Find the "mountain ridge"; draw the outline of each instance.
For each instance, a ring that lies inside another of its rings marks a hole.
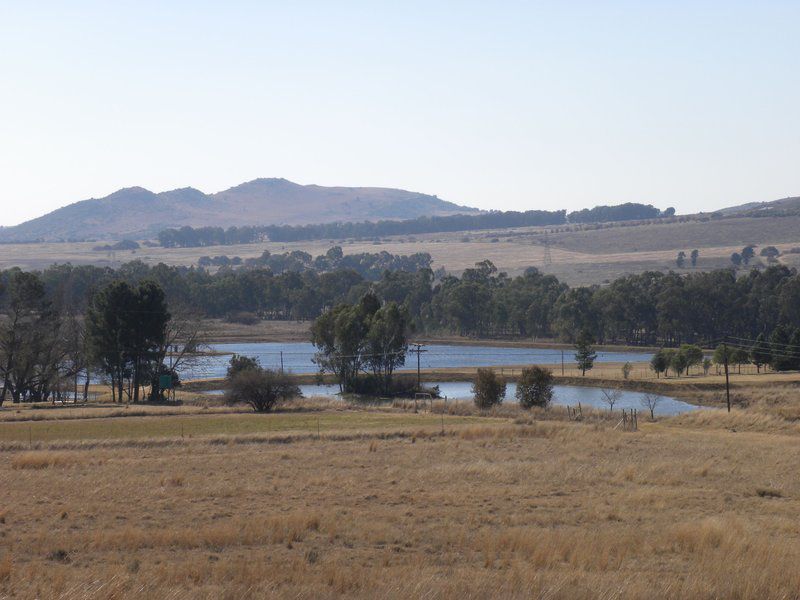
[[[295,225],[369,219],[396,219],[478,213],[478,209],[441,200],[436,196],[394,188],[303,185],[281,178],[258,178],[209,195],[191,186],[156,193],[140,186],[122,188],[102,198],[92,198],[72,203],[18,225],[0,228],[0,242],[96,240],[151,237],[163,229],[188,225],[198,227],[210,225],[228,227],[234,226],[282,224]]]

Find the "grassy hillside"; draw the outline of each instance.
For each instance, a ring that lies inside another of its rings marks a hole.
[[[198,226],[231,226],[281,224],[302,224],[341,221],[413,218],[420,216],[478,212],[474,209],[444,201],[435,196],[388,188],[332,187],[301,185],[282,179],[258,179],[217,193],[208,195],[191,187],[157,194],[139,187],[122,189],[106,197],[78,202],[17,226],[0,229],[0,242],[41,240],[49,241],[134,238],[155,235],[159,230],[187,225]]]
[[[456,273],[487,257],[503,270],[515,275],[530,266],[555,274],[571,285],[601,283],[627,273],[674,269],[677,251],[701,250],[697,268],[705,270],[730,266],[729,256],[746,244],[775,245],[783,252],[800,245],[800,217],[740,218],[655,224],[616,224],[595,228],[584,226],[547,230],[551,261],[545,265],[544,229],[539,228],[401,236],[396,236],[378,241],[332,240],[286,243],[264,243],[216,247],[164,249],[159,247],[113,253],[93,251],[94,243],[0,244],[0,267],[42,268],[59,261],[80,264],[113,265],[136,259],[151,263],[195,265],[201,256],[229,255],[244,258],[259,256],[265,249],[275,253],[301,249],[315,255],[324,254],[333,243],[341,245],[345,253],[388,251],[395,254],[431,253],[434,268],[443,267]],[[794,267],[800,260],[800,254],[784,254],[779,261]]]

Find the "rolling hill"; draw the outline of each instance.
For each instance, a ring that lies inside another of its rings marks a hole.
[[[444,201],[435,196],[391,188],[345,187],[326,187],[315,185],[301,185],[284,179],[271,178],[254,180],[214,194],[206,194],[194,188],[185,188],[155,193],[140,187],[123,188],[103,198],[80,201],[13,227],[0,228],[0,242],[91,240],[150,237],[165,228],[189,225],[194,227],[324,223],[329,222],[411,218],[428,215],[472,214],[479,210]]]

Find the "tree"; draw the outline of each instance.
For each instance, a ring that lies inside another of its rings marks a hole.
[[[741,254],[741,260],[744,265],[748,265],[753,258],[755,258],[755,249],[754,251],[755,246],[750,245],[743,247]]]
[[[629,362],[626,361],[623,365],[621,370],[622,370],[623,377],[626,381],[628,379],[633,369],[633,365]]]
[[[672,354],[670,365],[674,373],[679,377],[684,371],[688,369],[689,363],[689,359],[685,352],[679,349]]]
[[[743,261],[741,254],[734,252],[733,254],[732,252],[730,259],[734,267],[740,267]]]
[[[3,391],[0,397],[0,407],[5,400],[6,395],[9,391],[15,404],[28,395],[41,396],[42,386],[47,387],[54,374],[51,368],[41,369],[49,351],[55,350],[56,339],[53,337],[59,328],[59,323],[51,304],[47,299],[43,283],[37,274],[14,270],[9,277],[6,291],[7,301],[7,317],[0,322],[0,372],[3,378]]]
[[[760,372],[761,367],[769,364],[772,357],[769,344],[767,342],[763,333],[760,333],[750,351],[750,360],[757,368],[757,372]]]
[[[704,358],[702,363],[703,373],[706,377],[707,376],[709,372],[712,365],[712,363],[711,359],[706,357],[707,358]]]
[[[536,366],[523,369],[517,384],[516,393],[516,398],[523,408],[529,409],[535,406],[547,408],[552,400],[553,390],[553,373],[548,369]]]
[[[749,363],[749,351],[745,349],[737,347],[735,347],[731,350],[730,359],[730,363],[737,366],[737,372],[741,374],[741,365]]]
[[[773,330],[769,341],[770,345],[771,359],[770,363],[773,369],[777,371],[784,371],[791,370],[794,366],[794,357],[790,350],[790,345],[791,339],[789,334],[783,326],[779,325]]]
[[[661,373],[666,373],[670,365],[670,360],[665,351],[666,350],[662,348],[654,353],[650,361],[650,367],[656,374],[659,379]]]
[[[601,400],[609,406],[610,412],[613,412],[613,406],[618,402],[622,395],[622,391],[615,389],[607,389],[603,388],[605,389],[601,389]]]
[[[790,342],[789,352],[787,353],[791,355],[792,370],[796,370],[800,369],[800,327],[799,329],[795,329],[791,337]]]
[[[685,371],[688,376],[690,367],[701,364],[704,356],[703,351],[699,346],[692,344],[683,344],[678,351],[684,354],[686,364]]]
[[[760,256],[764,257],[770,262],[775,262],[780,255],[780,251],[774,246],[767,246],[762,248],[760,252]]]
[[[699,256],[699,250],[694,248],[691,252],[690,256],[691,264],[692,267],[696,267],[697,265],[698,260]]]
[[[594,340],[593,336],[588,332],[585,331],[579,335],[574,347],[576,351],[575,356],[575,360],[584,377],[586,371],[592,369],[594,361],[597,355],[593,348]]]
[[[654,421],[655,420],[654,413],[657,406],[662,399],[660,395],[652,393],[643,393],[640,397],[640,403],[642,407],[647,409],[650,413],[651,420]]]
[[[501,403],[505,396],[506,392],[506,383],[493,369],[485,368],[479,368],[472,386],[472,391],[476,406],[481,409],[488,409]]]
[[[150,382],[159,370],[160,352],[165,345],[168,323],[170,319],[163,290],[153,281],[145,281],[135,288],[126,282],[117,280],[101,289],[93,298],[86,317],[87,337],[91,357],[100,370],[110,376],[112,384],[112,395],[116,401],[122,401],[124,393],[136,403],[139,398],[140,387]],[[126,379],[128,383],[127,390],[125,384]]]
[[[342,392],[355,391],[360,372],[370,370],[384,393],[389,391],[394,369],[404,364],[411,325],[407,309],[392,301],[382,306],[377,296],[371,292],[364,295],[356,305],[339,304],[316,319],[311,328],[312,342],[319,350],[314,359],[322,371],[329,371],[337,376]]]
[[[372,370],[374,375],[379,381],[384,393],[389,393],[391,386],[391,381],[394,370],[405,364],[405,359],[408,347],[408,335],[410,327],[408,311],[394,302],[390,302],[379,309],[371,317],[366,337],[365,349],[366,355],[365,362]]]
[[[676,262],[676,266],[679,268],[684,268],[686,260],[686,255],[684,251],[679,251],[677,255]]]
[[[286,400],[301,394],[292,375],[258,367],[238,371],[228,380],[228,390],[226,394],[226,402],[233,404],[242,403],[249,404],[257,412],[269,412],[279,400]]]
[[[729,366],[732,364],[732,351],[731,347],[727,344],[719,344],[715,349],[712,356],[712,363],[719,365],[723,365],[727,362]]]

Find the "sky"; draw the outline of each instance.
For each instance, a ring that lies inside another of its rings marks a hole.
[[[138,184],[156,192],[190,185],[210,194],[258,177],[282,177],[304,184],[398,187],[485,209],[576,209],[602,204],[642,202],[687,213],[800,194],[800,1],[778,1],[490,2],[403,1],[157,2],[38,2],[0,0],[0,225],[13,225],[70,203]]]

